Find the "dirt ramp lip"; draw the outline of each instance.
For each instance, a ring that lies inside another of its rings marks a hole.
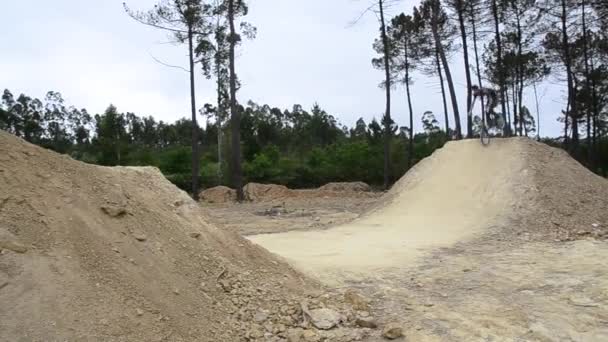
[[[304,271],[330,282],[343,280],[351,274],[357,277],[369,275],[382,269],[389,269],[413,262],[430,251],[480,236],[488,227],[504,224],[509,218],[509,209],[517,200],[513,189],[517,188],[519,172],[524,169],[520,139],[497,140],[489,149],[474,141],[452,142],[420,163],[397,182],[372,210],[353,222],[324,231],[300,232],[253,236],[251,240],[288,259]]]

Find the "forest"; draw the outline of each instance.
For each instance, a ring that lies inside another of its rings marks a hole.
[[[151,10],[137,11],[125,5],[125,12],[134,22],[168,32],[174,37],[174,43],[187,51],[189,58],[191,116],[171,123],[160,121],[144,114],[124,113],[111,104],[103,113],[93,113],[68,105],[58,91],[49,91],[43,99],[4,90],[0,107],[0,128],[31,142],[86,162],[102,165],[149,165],[158,167],[169,180],[196,197],[200,189],[222,184],[239,189],[249,181],[276,183],[296,188],[313,187],[332,181],[363,181],[386,189],[417,162],[451,139],[475,138],[478,128],[471,113],[474,85],[495,89],[500,96],[496,111],[504,116],[506,127],[495,135],[540,137],[537,131],[541,116],[562,122],[561,136],[541,138],[547,143],[561,147],[594,172],[606,176],[608,166],[608,2],[592,0],[423,0],[417,7],[400,9],[402,1],[375,0],[361,13],[378,19],[378,39],[368,43],[377,55],[369,65],[383,72],[380,87],[387,99],[383,117],[367,122],[360,118],[354,127],[346,127],[318,104],[309,109],[296,104],[291,108],[277,108],[270,105],[239,101],[236,96],[241,86],[238,78],[236,50],[245,48],[245,41],[256,38],[257,28],[245,20],[249,10],[244,1],[173,0],[161,2]],[[410,92],[416,78],[435,78],[441,87],[443,113],[413,113]],[[538,103],[537,88],[545,82],[564,84],[564,105],[560,113],[543,112]],[[216,86],[216,103],[196,104],[195,73],[201,73]],[[396,98],[407,100],[409,107],[408,119],[400,124],[393,119],[391,101]],[[465,69],[467,95],[465,104],[459,104],[453,74],[455,69]],[[414,132],[414,120],[422,120],[424,131]],[[446,124],[439,126],[436,115]]]

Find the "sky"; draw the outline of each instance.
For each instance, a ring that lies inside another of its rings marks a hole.
[[[50,90],[61,92],[67,103],[94,113],[102,113],[109,104],[115,104],[120,112],[133,112],[141,116],[151,115],[158,119],[171,122],[190,115],[189,78],[185,71],[164,66],[154,60],[187,67],[187,46],[170,44],[168,33],[137,23],[125,14],[121,0],[21,0],[3,3],[3,19],[0,23],[0,88],[41,98]],[[355,25],[351,24],[371,4],[368,0],[249,0],[250,13],[246,20],[258,28],[256,40],[244,42],[237,52],[237,72],[243,85],[236,98],[243,103],[250,101],[289,110],[295,103],[310,109],[315,102],[346,126],[353,126],[361,116],[368,122],[383,115],[385,104],[384,91],[378,87],[384,72],[372,68],[371,61],[376,55],[371,46],[378,33],[378,21],[374,13],[367,13]],[[416,131],[421,130],[420,118],[426,110],[433,111],[443,128],[443,109],[438,79],[415,72],[412,96]],[[561,81],[550,79],[539,86],[542,136],[558,136],[561,126],[555,119],[564,105],[564,88]],[[451,63],[462,120],[466,115],[466,84],[462,60],[456,55]],[[404,126],[409,121],[404,88],[399,87],[393,90],[392,117],[399,125]],[[201,77],[200,72],[197,76],[197,108],[214,101],[214,82]],[[409,11],[419,1],[403,0],[388,8],[389,16]],[[127,4],[134,9],[149,9],[156,0],[128,0]],[[531,87],[525,95],[525,104],[536,114],[534,96]]]

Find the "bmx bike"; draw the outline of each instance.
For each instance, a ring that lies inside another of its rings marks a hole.
[[[493,113],[489,114],[480,116],[482,117],[476,116],[474,117],[473,121],[479,133],[480,140],[483,146],[487,146],[490,144],[492,135],[503,131],[505,123],[504,115],[497,113]]]

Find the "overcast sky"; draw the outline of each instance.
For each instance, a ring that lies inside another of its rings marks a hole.
[[[61,92],[68,103],[100,114],[111,102],[121,111],[153,116],[166,121],[173,121],[189,115],[189,88],[187,72],[159,65],[150,55],[170,64],[187,66],[186,47],[167,44],[167,34],[135,22],[124,13],[121,0],[20,0],[2,3],[3,17],[0,23],[0,88],[8,88],[15,94],[24,93],[41,99],[49,89]],[[365,16],[354,26],[348,25],[370,4],[368,0],[250,0],[250,14],[247,19],[259,29],[255,41],[248,41],[238,50],[237,71],[243,84],[237,98],[243,103],[249,100],[286,109],[297,103],[309,109],[316,102],[346,125],[352,126],[360,116],[368,122],[373,117],[380,118],[384,110],[384,93],[378,86],[382,79],[383,73],[372,68],[370,60],[374,57],[372,43],[378,31],[377,18],[371,13]],[[441,123],[443,116],[438,80],[415,73],[412,92],[416,129],[420,129],[420,117],[425,110],[433,111]],[[562,85],[552,80],[540,86],[541,106],[541,132],[542,136],[559,134],[560,126],[556,119],[564,103]],[[455,57],[452,66],[463,119],[466,114],[466,90],[462,62]],[[393,96],[393,118],[402,126],[408,121],[404,89],[397,88]],[[197,107],[214,100],[213,81],[198,77],[197,82]],[[389,16],[408,10],[419,1],[406,0],[390,9]],[[129,7],[146,10],[154,5],[155,0],[128,0]],[[531,88],[524,99],[531,111],[536,112]]]

